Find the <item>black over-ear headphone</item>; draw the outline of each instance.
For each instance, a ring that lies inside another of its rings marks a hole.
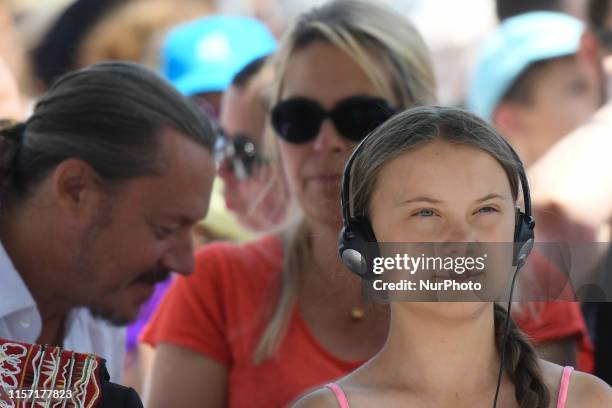
[[[350,214],[350,174],[353,162],[360,153],[371,134],[370,134],[357,146],[349,158],[344,169],[341,186],[341,199],[343,222],[343,226],[338,239],[339,254],[344,265],[354,273],[366,280],[372,280],[379,275],[373,274],[373,261],[380,253],[376,238],[369,219],[364,216],[354,216]],[[519,177],[523,193],[525,211],[517,210],[514,235],[513,265],[517,267],[517,272],[525,263],[527,258],[533,247],[535,222],[532,215],[529,187],[523,164],[518,155],[509,143],[501,138],[510,150],[512,155],[519,164]]]

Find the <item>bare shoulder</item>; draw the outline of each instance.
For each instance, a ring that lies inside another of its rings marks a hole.
[[[573,371],[570,378],[566,406],[568,408],[577,407],[608,408],[612,407],[612,388],[606,383],[600,379],[590,374],[578,371]],[[551,401],[556,403],[559,392],[559,388],[562,375],[563,367],[541,359],[540,363],[545,380],[551,392]]]
[[[338,408],[339,406],[337,399],[333,392],[329,388],[323,387],[307,394],[295,402],[291,407],[294,408]]]
[[[581,407],[586,406],[596,408],[607,408],[612,407],[612,388],[602,380],[595,376],[582,372],[576,371],[572,373],[569,385],[567,408],[574,407]]]

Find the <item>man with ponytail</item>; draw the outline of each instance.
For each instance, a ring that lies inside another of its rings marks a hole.
[[[187,275],[193,268],[191,226],[206,215],[214,171],[212,152],[215,132],[202,113],[158,75],[138,65],[127,63],[104,63],[71,73],[59,79],[38,102],[31,117],[24,123],[1,122],[0,128],[0,338],[27,343],[37,343],[97,354],[106,359],[112,380],[120,382],[123,365],[124,339],[120,326],[135,318],[141,305],[153,292],[155,282],[166,279],[171,271]]]

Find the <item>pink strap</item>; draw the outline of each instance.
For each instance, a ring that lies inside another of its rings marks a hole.
[[[340,408],[350,408],[349,405],[348,401],[345,394],[341,388],[340,387],[340,386],[335,383],[328,383],[330,384],[326,384],[326,387],[333,391],[340,406]]]
[[[564,366],[559,391],[557,403],[557,408],[565,408],[570,378],[572,372],[574,368],[570,366]]]

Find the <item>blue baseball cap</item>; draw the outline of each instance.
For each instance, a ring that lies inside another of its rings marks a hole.
[[[177,26],[168,33],[162,49],[162,68],[165,76],[183,94],[189,96],[199,93],[224,91],[230,84],[234,76],[247,65],[258,58],[271,54],[275,51],[278,42],[264,24],[253,18],[235,16],[217,15],[203,18]]]
[[[577,53],[580,47],[580,40],[585,28],[584,24],[579,20],[568,15],[556,12],[538,11],[518,15],[505,20],[485,41],[479,52],[473,73],[470,81],[466,103],[468,109],[485,120],[490,121],[495,110],[502,98],[512,86],[516,80],[529,66],[538,61],[570,55]]]

